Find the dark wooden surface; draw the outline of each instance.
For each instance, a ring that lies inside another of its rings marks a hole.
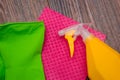
[[[71,18],[80,22],[90,22],[94,23],[94,26],[92,26],[93,28],[102,32],[107,35],[107,38],[105,42],[115,49],[119,52],[120,52],[120,0],[0,0],[0,23],[12,22],[25,21],[36,21],[36,20],[40,14],[43,8],[47,6]]]

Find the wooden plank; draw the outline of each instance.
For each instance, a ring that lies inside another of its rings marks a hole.
[[[0,23],[7,22],[14,22],[18,21],[16,22],[21,21],[36,21],[36,20],[40,14],[42,10],[45,6],[48,6],[47,0],[0,0]]]
[[[48,0],[48,1],[50,8],[51,8],[57,11],[62,13],[63,14],[80,22],[91,22],[95,24],[92,27],[96,30],[100,31],[107,35],[107,38],[105,42],[115,49],[119,52],[120,52],[120,45],[119,47],[120,43],[120,1],[118,0]]]
[[[90,22],[89,19],[90,21],[88,14],[85,4],[84,0],[48,0],[48,1],[50,8],[51,8],[69,17],[74,19],[75,20],[82,22],[84,21],[85,22]]]
[[[0,23],[3,23],[5,21],[4,18],[5,14],[4,16],[4,5],[3,7],[4,3],[3,0],[0,0]]]

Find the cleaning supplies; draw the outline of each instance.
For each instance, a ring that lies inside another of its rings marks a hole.
[[[60,33],[59,31],[59,35],[60,35],[67,32],[71,30],[72,30],[76,31],[73,33],[77,33],[77,36],[76,34],[72,35],[76,37],[80,35],[81,35],[85,43],[86,47],[86,53],[87,57],[86,55],[87,61],[88,75],[90,79],[91,80],[120,80],[120,72],[119,74],[120,70],[120,57],[119,53],[100,40],[94,36],[83,27],[84,24],[77,24],[79,25],[75,25],[71,27],[61,31]]]
[[[0,76],[2,75],[3,79],[5,76],[5,80],[45,80],[44,72],[42,63],[41,56],[42,47],[44,39],[44,35],[45,27],[44,29],[44,24],[41,20],[41,22],[25,22],[11,23],[1,24],[0,27],[0,70]]]
[[[70,49],[70,56],[73,57],[74,49],[74,38],[72,37],[75,31],[73,30],[70,31],[65,34],[65,38],[69,41],[68,42]]]
[[[67,39],[69,46],[70,52],[70,56],[72,59],[74,52],[74,41],[75,41],[77,36],[79,35],[79,31],[76,30],[79,30],[79,27],[75,25],[76,26],[74,26],[67,28],[63,29],[58,32],[59,36],[64,36],[65,34],[65,39]]]
[[[0,55],[0,80],[5,80],[5,68],[1,54]]]
[[[85,44],[83,42],[81,37],[77,38],[77,39],[74,44],[75,44],[74,56],[71,58],[69,54],[69,48],[67,40],[62,37],[61,37],[57,34],[59,30],[60,30],[68,26],[73,25],[78,23],[79,22],[75,21],[72,19],[65,16],[60,13],[53,10],[49,8],[45,8],[42,12],[39,18],[37,19],[42,20],[43,20],[45,24],[46,31],[44,45],[42,52],[42,59],[44,66],[45,75],[46,79],[53,80],[85,80],[87,75],[86,57]],[[101,40],[105,40],[105,35],[98,31],[96,31],[86,25],[85,27],[90,29],[87,29],[97,37],[101,39]],[[79,75],[81,76],[78,76]]]
[[[87,62],[88,71],[88,75],[90,79],[91,80],[120,80],[120,57],[119,53],[103,42],[91,34],[85,29],[81,26],[80,25],[79,31],[80,29],[80,34],[82,37],[84,41],[86,46]]]
[[[68,28],[70,29],[66,28],[64,29],[59,31],[58,33],[60,36],[64,36],[65,34],[65,39],[67,39],[69,46],[71,59],[73,57],[74,51],[74,42],[76,38],[74,35],[78,33],[74,33],[78,31],[76,31],[78,27],[71,27],[73,28]]]

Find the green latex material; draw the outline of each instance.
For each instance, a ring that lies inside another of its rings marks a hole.
[[[0,80],[45,80],[43,67],[41,58],[41,54],[44,38],[44,30],[45,32],[44,23],[42,22],[23,22],[19,23],[13,23],[1,24],[0,27]]]

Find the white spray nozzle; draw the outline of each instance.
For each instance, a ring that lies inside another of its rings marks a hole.
[[[84,25],[87,23],[83,24],[85,23],[79,24],[71,26],[67,28],[65,28],[61,30],[58,32],[59,36],[65,36],[65,39],[67,39],[69,45],[70,51],[70,56],[73,57],[74,51],[74,41],[76,40],[77,36],[80,36],[81,35],[84,41],[90,34],[83,26]]]
[[[79,37],[81,35],[84,41],[86,38],[87,37],[91,34],[82,26],[87,25],[91,25],[88,23],[82,23],[80,24],[73,25],[67,28],[65,28],[61,30],[58,32],[59,36],[63,36],[68,32],[72,30],[75,30],[75,32],[73,36],[74,39],[76,39],[78,35]]]

